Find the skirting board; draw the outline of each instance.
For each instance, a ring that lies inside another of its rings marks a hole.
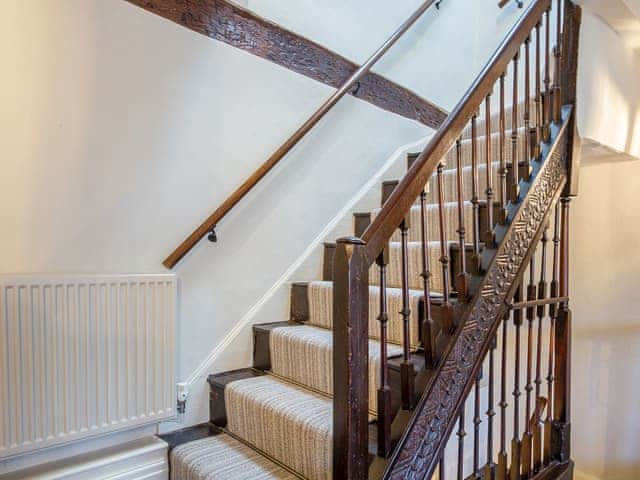
[[[168,445],[156,437],[147,437],[142,439],[105,449],[95,452],[78,456],[1,476],[0,480],[23,480],[27,479],[42,480],[167,480],[169,471],[168,462]]]

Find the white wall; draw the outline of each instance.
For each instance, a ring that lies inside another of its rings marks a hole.
[[[615,31],[585,6],[583,13],[578,76],[578,95],[579,129],[582,136],[589,141],[608,149],[611,154],[623,153],[636,158],[640,157],[640,85],[637,80],[640,76],[640,58],[630,45]]]
[[[640,395],[640,377],[637,372],[640,364],[640,313],[637,308],[637,299],[640,286],[640,212],[637,205],[638,181],[640,177],[640,162],[607,163],[591,164],[587,158],[580,171],[580,195],[572,202],[571,225],[571,265],[570,292],[572,300],[574,338],[573,349],[573,376],[572,447],[577,469],[597,479],[605,480],[628,480],[640,478],[640,412],[638,408]]]
[[[434,6],[422,16],[408,32],[388,53],[379,64],[374,67],[375,71],[411,89],[420,95],[446,109],[453,108],[489,59],[507,33],[523,12],[514,2],[503,9],[499,9],[495,0],[443,0],[439,11]],[[284,2],[280,0],[248,0],[248,7],[257,13],[322,44],[356,62],[362,63],[422,4],[424,0],[399,0],[392,2],[381,0],[354,0],[346,2],[340,0]],[[525,0],[525,8],[532,0]]]
[[[333,90],[221,43],[200,36],[120,0],[5,0],[0,21],[0,56],[4,68],[0,81],[0,155],[3,173],[0,177],[0,273],[52,272],[162,272],[161,260],[273,151]],[[423,138],[429,129],[354,99],[346,99],[218,228],[219,244],[203,243],[176,269],[181,283],[177,349],[180,380],[188,377],[303,252],[360,187],[365,184],[399,146]],[[224,367],[248,365],[251,355],[251,341],[242,341],[230,347]],[[255,321],[285,320],[259,317]]]

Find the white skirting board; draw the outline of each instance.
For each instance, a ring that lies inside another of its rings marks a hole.
[[[95,452],[78,456],[1,476],[0,480],[24,480],[28,479],[39,480],[167,480],[169,472],[168,461],[168,445],[163,441],[155,437],[148,437],[136,441],[112,447]]]

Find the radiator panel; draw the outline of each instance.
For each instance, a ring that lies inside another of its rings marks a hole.
[[[110,432],[156,422],[175,417],[175,340],[176,280],[173,275],[30,276],[0,276],[0,458],[6,457]]]

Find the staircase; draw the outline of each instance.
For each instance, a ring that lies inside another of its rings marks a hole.
[[[325,243],[323,279],[291,285],[290,318],[278,323],[254,325],[254,367],[210,375],[210,424],[169,436],[172,479],[389,478],[470,478],[479,479],[570,478],[572,474],[569,445],[570,393],[570,311],[568,305],[568,233],[570,197],[576,195],[577,159],[573,152],[578,139],[574,120],[576,59],[580,11],[571,1],[534,0],[464,97],[422,152],[408,155],[404,178],[380,185],[380,209],[354,214],[353,236]]]

